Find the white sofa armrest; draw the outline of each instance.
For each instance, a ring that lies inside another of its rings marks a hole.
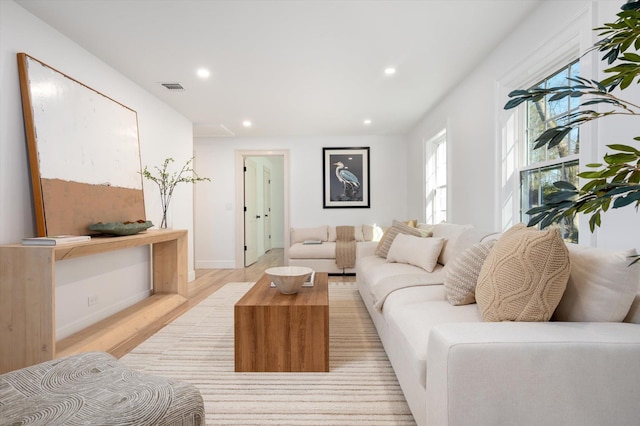
[[[640,418],[640,325],[623,323],[570,323],[566,322],[528,323],[490,323],[483,322],[435,325],[430,334],[427,357],[427,422],[428,426],[495,425],[601,425],[605,424],[626,425],[636,424]]]

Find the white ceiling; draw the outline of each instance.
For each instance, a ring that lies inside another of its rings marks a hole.
[[[411,130],[425,113],[506,36],[541,0],[415,0],[411,1],[319,0],[127,0],[17,0],[15,1],[194,122],[194,136],[253,136],[402,134]],[[195,75],[198,67],[206,67],[212,72],[208,80],[202,80]],[[166,82],[182,84],[184,91],[170,91],[159,85]],[[391,65],[397,68],[395,76],[385,76],[383,70]],[[245,118],[253,122],[251,129],[241,126]],[[369,126],[362,124],[365,118],[373,120]]]

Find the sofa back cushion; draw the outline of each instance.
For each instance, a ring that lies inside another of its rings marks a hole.
[[[308,228],[292,228],[290,237],[292,245],[297,243],[301,243],[307,240],[311,240],[328,241],[328,226],[323,226]]]
[[[613,251],[590,247],[581,246],[571,243],[567,244],[571,261],[571,271],[566,290],[553,316],[554,320],[563,321],[619,322],[624,320],[640,287],[640,261],[631,267],[632,257],[637,254],[635,249],[624,251]]]
[[[558,230],[554,228],[541,231],[518,224],[505,232],[495,244],[481,268],[476,289],[476,300],[484,321],[549,321],[565,291],[570,272],[570,263],[568,250]]]
[[[627,315],[624,320],[624,322],[631,323],[640,324],[640,290],[635,296],[634,300]]]
[[[379,226],[375,225],[366,225],[366,224],[362,226],[363,234],[364,241],[380,241],[384,233],[383,229]]]
[[[354,226],[354,237],[356,241],[360,242],[365,240],[363,233],[363,229],[362,226]],[[335,242],[337,239],[337,235],[336,226],[328,226],[328,241],[331,242]]]
[[[442,238],[445,240],[443,248],[438,259],[438,263],[445,265],[457,255],[455,245],[456,241],[461,234],[467,230],[472,229],[472,225],[463,225],[444,223],[433,225],[432,231],[433,237]]]

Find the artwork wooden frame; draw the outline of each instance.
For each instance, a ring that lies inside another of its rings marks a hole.
[[[145,220],[145,214],[137,112],[24,53],[18,53],[17,57],[37,235],[44,236],[69,234],[80,235],[89,234],[88,225],[100,222],[120,222]]]
[[[323,148],[323,208],[370,208],[370,147],[354,147],[352,148]]]

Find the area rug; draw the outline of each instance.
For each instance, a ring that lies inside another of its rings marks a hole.
[[[120,360],[128,366],[142,371],[192,383],[199,388],[205,403],[207,425],[415,425],[414,421],[372,322],[359,296],[354,283],[330,283],[330,373],[234,373],[233,305],[254,283],[229,283],[141,344]]]

